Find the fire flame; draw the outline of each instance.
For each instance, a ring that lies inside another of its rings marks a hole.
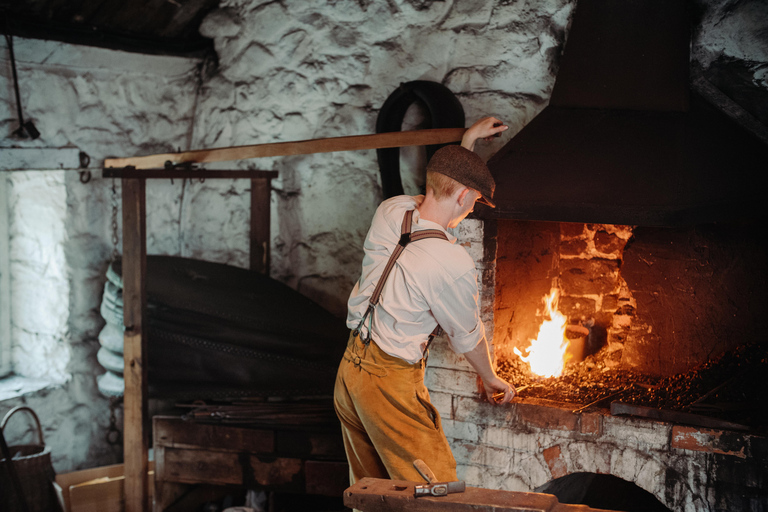
[[[566,362],[566,351],[568,347],[568,341],[565,334],[566,317],[557,310],[557,303],[559,296],[559,291],[553,288],[551,292],[544,299],[546,309],[545,314],[549,319],[544,321],[539,330],[537,338],[531,341],[530,346],[525,349],[527,355],[525,357],[516,346],[513,351],[524,361],[528,363],[532,373],[544,377],[556,377],[561,375]]]

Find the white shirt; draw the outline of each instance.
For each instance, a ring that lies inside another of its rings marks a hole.
[[[457,353],[465,353],[475,348],[486,334],[479,315],[477,278],[474,263],[464,247],[456,243],[457,239],[438,224],[421,218],[417,209],[413,216],[412,231],[435,228],[446,233],[448,240],[429,238],[409,243],[399,257],[384,286],[381,297],[373,313],[372,338],[381,349],[391,355],[415,364],[421,359],[429,335],[438,323],[447,335],[452,349]],[[406,211],[413,209],[423,200],[423,196],[398,196],[384,201],[377,209],[365,241],[361,276],[352,291],[348,303],[347,327],[356,328],[368,307],[370,298],[392,252],[399,241],[402,221]],[[368,318],[362,332],[367,333]]]

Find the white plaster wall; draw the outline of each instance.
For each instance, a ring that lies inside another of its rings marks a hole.
[[[11,135],[18,125],[9,60],[4,38],[0,47],[0,147],[59,147],[73,144],[91,157],[93,180],[82,185],[77,172],[37,170],[6,172],[9,212],[13,361],[15,374],[49,384],[44,390],[0,402],[0,416],[15,405],[26,404],[35,409],[43,425],[46,443],[51,446],[55,470],[63,471],[118,462],[121,458],[121,447],[110,447],[105,441],[109,415],[107,400],[97,392],[95,377],[104,371],[96,361],[97,335],[103,324],[98,310],[111,251],[111,180],[101,180],[99,167],[106,156],[126,156],[188,148],[198,81],[197,60],[145,56],[50,42],[13,38],[24,117],[33,121],[42,134],[38,140],[18,140]],[[149,252],[178,254],[179,198],[182,184],[156,183],[148,187],[148,229],[154,233],[148,242]],[[10,425],[9,441],[24,441],[25,420],[22,416]]]
[[[545,0],[534,7],[508,2],[297,2],[250,2],[225,0],[203,23],[200,31],[214,40],[219,59],[218,72],[205,82],[195,125],[194,147],[213,147],[374,133],[378,109],[402,81],[429,80],[443,83],[461,99],[469,123],[487,114],[494,114],[512,126],[505,136],[488,144],[478,143],[478,151],[486,157],[497,150],[546,104],[553,81],[553,62],[561,46],[573,2],[566,0]],[[359,271],[362,241],[381,196],[375,150],[255,160],[224,164],[280,171],[273,200],[273,276],[326,305],[340,316],[344,314],[346,298]],[[225,243],[232,243],[234,221],[221,231],[213,230],[193,240],[185,239],[189,252],[208,258],[219,257],[216,251]],[[218,204],[228,185],[200,191],[199,202]],[[247,239],[241,236],[233,250],[247,254]],[[189,224],[201,225],[200,213],[189,209]]]

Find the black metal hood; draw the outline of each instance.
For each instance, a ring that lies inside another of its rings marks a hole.
[[[480,217],[658,226],[675,226],[736,219],[763,213],[760,179],[768,170],[768,144],[702,96],[700,87],[691,89],[689,77],[690,28],[684,0],[579,0],[549,105],[488,162],[497,184],[494,198],[498,208],[478,210]]]

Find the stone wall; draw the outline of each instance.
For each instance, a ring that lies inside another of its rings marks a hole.
[[[76,170],[37,170],[0,172],[0,179],[6,180],[9,241],[10,264],[12,359],[16,377],[4,383],[0,416],[16,405],[25,404],[35,409],[43,425],[46,442],[51,448],[57,472],[117,462],[121,459],[121,447],[110,447],[105,440],[109,418],[108,401],[97,392],[95,377],[105,371],[96,363],[97,335],[104,323],[98,312],[108,262],[113,249],[111,239],[112,182],[100,179],[99,166],[103,158],[187,148],[198,80],[197,61],[185,59],[142,56],[48,42],[13,38],[24,116],[33,121],[42,135],[37,140],[17,140],[10,135],[18,127],[10,64],[3,40],[0,64],[0,145],[26,148],[75,146],[90,155],[93,179],[83,185]],[[149,227],[154,233],[148,244],[152,253],[178,253],[178,209],[172,208],[180,186],[161,183],[148,188]],[[22,416],[9,423],[8,441],[21,441],[29,423]],[[5,398],[32,385],[43,390],[13,399]],[[116,198],[119,203],[119,182]]]
[[[549,0],[537,3],[535,9],[509,2],[366,2],[344,1],[330,3],[225,1],[204,22],[200,31],[214,40],[219,60],[218,71],[204,84],[195,131],[195,147],[210,147],[374,133],[378,109],[401,82],[430,79],[444,84],[459,97],[469,122],[492,113],[512,126],[503,138],[477,148],[487,158],[545,106],[554,78],[553,74],[573,3],[565,0]],[[226,164],[280,171],[273,200],[273,275],[342,316],[346,298],[359,272],[362,240],[381,196],[375,150],[237,162]],[[212,234],[195,248],[197,254],[207,256],[225,235]],[[211,205],[218,192],[209,190],[199,199]],[[247,250],[244,239],[240,250]]]

